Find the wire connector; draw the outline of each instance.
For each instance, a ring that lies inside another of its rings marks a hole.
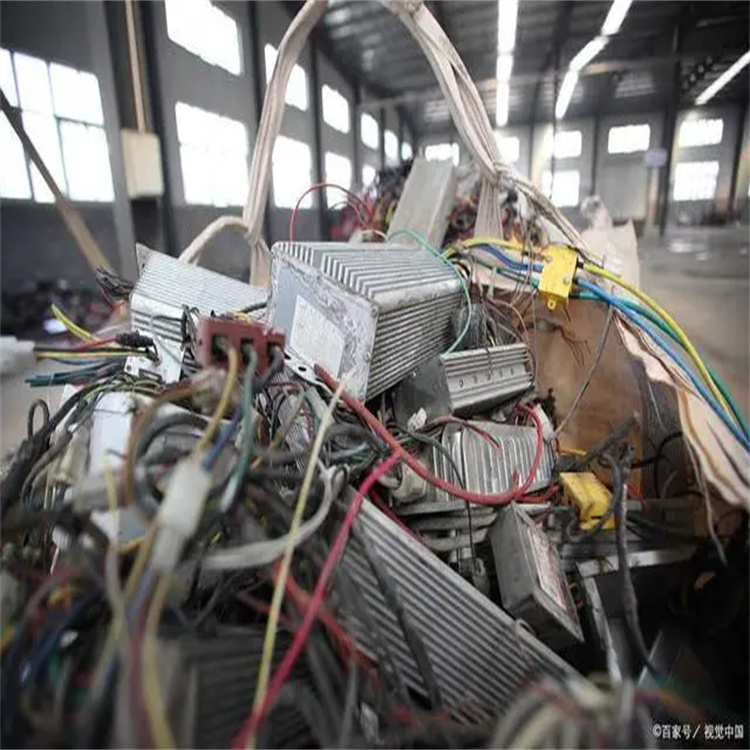
[[[213,481],[212,475],[204,469],[199,461],[189,458],[181,461],[177,464],[170,478],[166,493],[159,509],[157,520],[159,532],[153,548],[152,565],[155,570],[162,571],[172,570],[178,563],[185,545],[197,530]]]
[[[545,256],[545,263],[540,276],[538,289],[550,310],[554,310],[559,302],[567,302],[572,286],[577,266],[578,256],[577,251],[571,248],[560,246],[550,246]]]

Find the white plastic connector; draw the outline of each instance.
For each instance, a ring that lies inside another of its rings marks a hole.
[[[549,442],[554,439],[555,435],[554,427],[546,413],[540,404],[537,404],[533,410],[540,421],[542,425],[543,438],[545,442]]]
[[[154,569],[162,571],[172,570],[178,562],[186,542],[197,530],[213,481],[212,475],[194,458],[188,458],[179,462],[173,471],[157,517],[159,532],[155,542],[151,562]]]

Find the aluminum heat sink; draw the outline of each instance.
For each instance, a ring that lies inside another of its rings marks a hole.
[[[415,367],[447,348],[451,339],[451,317],[462,303],[461,283],[452,269],[422,248],[372,244],[308,243],[277,243],[272,249],[272,288],[268,309],[270,324],[287,332],[289,350],[311,364],[320,364],[337,378],[348,376],[348,390],[358,398],[372,398],[396,383]]]
[[[396,585],[401,603],[424,642],[446,707],[457,720],[468,722],[491,721],[510,706],[523,685],[542,676],[561,677],[578,673],[528,631],[370,503],[365,502],[358,517],[362,530],[368,537]],[[342,561],[366,600],[385,640],[409,687],[426,696],[422,678],[393,611],[386,604],[375,577],[356,541],[351,541]],[[342,603],[342,615],[361,647],[374,659],[373,636],[357,617],[357,613]]]
[[[441,354],[420,366],[399,384],[395,392],[394,405],[397,422],[405,426],[412,415],[421,409],[425,410],[427,423],[443,415],[475,413],[486,410],[529,389],[533,384],[528,348],[523,342],[505,345]]]
[[[222,314],[251,307],[255,309],[248,314],[255,319],[263,320],[267,291],[210,270],[149,249],[141,245],[136,246],[139,276],[130,297],[132,329],[154,338],[161,360],[158,373],[168,382],[177,379],[183,339],[181,325],[184,307],[197,310],[203,315]]]

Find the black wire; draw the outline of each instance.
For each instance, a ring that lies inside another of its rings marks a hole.
[[[618,573],[621,584],[621,597],[626,623],[632,644],[644,665],[658,678],[658,674],[651,661],[639,621],[637,597],[633,583],[628,559],[627,544],[627,483],[629,476],[633,450],[629,444],[625,449],[620,465],[608,453],[602,456],[603,461],[610,463],[613,479],[613,495],[615,499],[616,529],[616,543],[618,559]]]
[[[361,526],[360,522],[357,518],[352,527],[352,533],[354,538],[359,545],[378,583],[387,604],[397,617],[406,641],[412,653],[426,688],[431,705],[436,710],[442,706],[442,700],[439,686],[436,680],[430,659],[420,635],[413,626],[400,600],[396,585],[389,573],[387,567],[380,558],[373,544]]]
[[[337,746],[339,749],[351,747],[350,741],[350,737],[357,705],[357,700],[359,684],[359,671],[357,661],[353,653],[349,662],[349,671],[346,690],[343,713]]]
[[[50,422],[50,412],[48,404],[42,399],[38,399],[33,402],[29,408],[27,418],[27,438],[32,438],[35,432],[34,427],[35,416],[37,410],[40,410],[42,414],[42,428]]]

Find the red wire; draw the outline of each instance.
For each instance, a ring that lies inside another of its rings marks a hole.
[[[544,443],[542,423],[534,411],[524,406],[518,408],[528,415],[535,423],[537,435],[537,449],[530,472],[522,486],[499,495],[490,495],[468,491],[434,475],[404,449],[374,415],[360,402],[344,390],[341,396],[347,406],[369,425],[372,430],[420,477],[434,486],[455,497],[472,503],[484,505],[503,505],[513,501],[530,502],[528,498],[522,497],[535,478],[541,461]],[[337,381],[322,367],[315,365],[315,373],[330,390],[335,391],[338,386]]]
[[[97,348],[114,343],[118,343],[116,337],[112,337],[92,342],[91,341],[83,342],[72,347],[75,351],[87,350]]]
[[[289,225],[289,240],[294,241],[294,231],[297,215],[301,204],[305,197],[312,192],[325,188],[335,188],[341,191],[354,200],[360,203],[366,211],[368,225],[371,224],[371,216],[366,204],[357,194],[338,184],[327,182],[319,182],[312,185],[301,195],[296,204],[291,215]]]
[[[394,454],[379,465],[369,474],[360,487],[354,500],[348,508],[344,519],[325,561],[303,620],[286,655],[274,674],[269,686],[263,703],[257,712],[252,712],[233,739],[231,747],[239,749],[245,747],[249,738],[255,735],[260,722],[266,711],[271,706],[285,682],[308,637],[320,609],[328,582],[344,550],[350,529],[363,502],[364,497],[377,480],[393,468],[399,460],[399,456]]]

